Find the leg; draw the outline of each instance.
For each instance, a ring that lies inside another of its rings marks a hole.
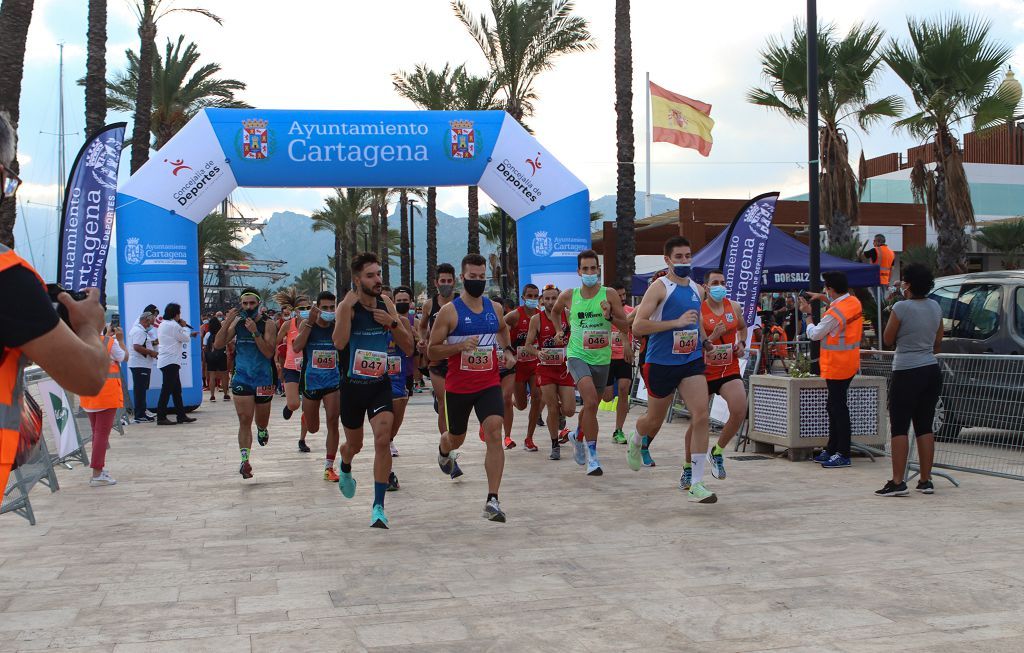
[[[538,419],[542,411],[544,404],[542,397],[534,376],[530,383],[530,396],[529,413],[527,431],[527,438],[532,439],[534,435]],[[524,394],[527,385],[523,384]]]
[[[504,432],[506,441],[505,443],[510,449],[513,442],[511,436],[514,414],[513,403],[514,385],[515,387],[514,375],[506,375],[501,381],[501,388],[504,412],[503,419]]]
[[[383,485],[383,489],[386,490],[392,468],[392,459],[390,451],[390,438],[393,422],[393,413],[389,411],[381,411],[369,420],[374,440],[374,482],[376,491],[378,484]],[[383,505],[383,494],[381,494],[380,501],[375,500],[374,505]]]
[[[727,402],[729,413],[728,419],[718,439],[717,446],[721,449],[725,448],[738,431],[746,416],[747,410],[746,395],[742,380],[736,379],[723,385],[721,389],[721,395]]]
[[[905,473],[909,446],[907,435],[898,435],[892,434],[891,440],[892,482],[898,485],[903,482]],[[922,463],[921,479],[925,480],[924,466]],[[918,445],[922,444],[919,437]],[[921,455],[922,461],[925,456]]]
[[[340,429],[339,425],[340,411],[340,392],[335,391],[325,396],[322,401],[326,415],[327,434],[326,439],[326,459],[330,459],[332,468],[340,445]],[[303,416],[307,414],[305,408],[303,408]],[[319,406],[316,406],[316,412],[319,413]]]
[[[176,369],[171,370],[178,366],[171,365],[160,368],[161,376],[161,387],[157,407],[157,416],[158,420],[166,420],[167,410],[170,395],[170,378],[172,377],[171,371],[174,372],[173,376],[176,376]]]
[[[504,464],[504,451],[501,440],[502,415],[490,415],[483,420],[483,424],[486,445],[485,468],[488,484],[488,495],[498,495]]]
[[[934,434],[929,433],[918,437],[917,436],[916,441],[918,452],[920,471],[920,481],[931,481],[934,456]],[[904,453],[904,461],[906,458],[906,453]],[[903,474],[902,468],[899,474]]]
[[[514,405],[515,409],[521,411],[526,409],[528,399],[527,386],[527,382],[516,379],[514,382]]]
[[[438,421],[438,427],[439,433],[444,434],[446,430],[445,401],[445,376],[430,371],[430,380],[434,393],[435,399],[437,403]]]
[[[556,385],[558,396],[561,416],[568,418],[576,414],[576,404],[574,386],[566,386]],[[558,429],[558,416],[557,412],[555,416],[556,420],[555,429]]]
[[[177,409],[177,417],[179,421],[184,421],[187,417],[182,396],[182,387],[180,377],[180,365],[172,365],[167,368],[173,368],[173,372],[170,376],[170,396],[173,400]]]
[[[558,392],[559,386],[552,384],[546,384],[540,388],[544,402],[547,407],[547,415],[546,424],[553,447],[558,447],[558,418],[560,413]]]
[[[618,387],[618,402],[616,408],[616,430],[622,430],[624,426],[626,418],[630,408],[629,394],[632,386],[632,380],[627,378],[617,379]]]
[[[92,431],[92,455],[90,465],[93,479],[98,477],[105,467],[105,457],[108,446],[110,432],[112,428],[117,409],[106,409],[101,411],[87,413]]]
[[[582,438],[589,442],[596,442],[598,435],[597,411],[599,402],[598,391],[594,384],[593,378],[589,376],[579,378],[577,387],[584,402],[580,413],[579,425]]]
[[[286,403],[287,409],[291,412],[295,411],[300,407],[301,401],[299,390],[299,383],[288,382],[284,384]]]
[[[647,409],[646,413],[637,420],[635,434],[644,437],[648,437],[650,441],[658,434],[674,398],[672,394],[666,397],[657,397],[649,393]]]
[[[255,396],[236,396],[234,403],[239,421],[238,440],[239,449],[248,452],[251,448],[253,438],[252,433],[252,424],[255,411]]]
[[[271,408],[271,402],[267,400],[267,402],[255,404],[255,408],[254,413],[256,426],[260,429],[265,429],[268,427],[269,423]]]
[[[835,419],[836,429],[834,444],[830,444],[829,450],[833,453],[837,453],[847,458],[850,456],[851,429],[851,420],[847,401],[848,389],[853,377],[849,379],[827,381],[828,393],[828,404],[831,408]],[[833,442],[832,437],[829,442]]]
[[[147,368],[131,368],[133,387],[133,405],[134,415],[136,419],[143,418],[146,414],[146,395],[150,382],[150,378],[151,370]]]
[[[708,417],[709,419],[707,382],[703,374],[695,374],[684,379],[679,385],[680,394],[690,414],[690,426],[692,430],[692,459],[700,456],[702,460],[707,451],[708,443]],[[695,482],[699,482],[700,479],[695,478]]]
[[[303,424],[307,433],[318,433],[320,426],[320,418],[319,414],[320,404],[320,400],[312,400],[303,396],[301,404],[303,419]],[[332,451],[328,448],[328,452]]]
[[[397,435],[403,422],[409,397],[402,397],[398,398],[393,398],[393,405],[394,413],[391,427],[390,440],[393,441]]]

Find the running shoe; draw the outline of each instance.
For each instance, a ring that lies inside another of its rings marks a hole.
[[[654,467],[657,465],[651,456],[650,457],[649,449],[642,449],[642,447],[640,451],[642,460],[642,465],[646,467]]]
[[[507,450],[511,450],[517,446],[510,436],[506,436],[504,439],[504,448]]]
[[[679,485],[680,490],[687,491],[690,489],[692,482],[692,467],[686,466],[688,467],[684,467],[680,478]]]
[[[560,460],[560,446],[556,445],[551,447],[551,451],[549,455],[549,460]]]
[[[447,457],[441,456],[439,451],[438,458],[438,462],[440,469],[454,479],[462,475],[463,473],[456,462],[459,455],[459,452],[450,452]]]
[[[527,437],[524,441],[524,450],[531,452],[537,452],[538,448],[534,442],[533,437]]]
[[[260,446],[265,446],[269,441],[269,430],[266,428],[257,427],[257,440]]]
[[[717,502],[717,496],[712,492],[706,488],[702,482],[697,482],[692,485],[688,492],[688,501],[693,502],[710,504]]]
[[[117,482],[114,478],[110,476],[108,472],[104,468],[99,475],[90,478],[89,485],[95,487],[115,485]]]
[[[340,472],[339,477],[339,487],[343,496],[347,498],[351,498],[355,495],[356,487],[356,480],[352,477],[351,473]]]
[[[573,431],[570,438],[574,448],[574,459],[577,464],[582,466],[582,465],[586,464],[586,443],[578,438],[578,431]]]
[[[382,505],[377,504],[373,506],[372,512],[371,523],[371,528],[389,529],[388,520]]]
[[[215,396],[211,396],[209,400],[211,402],[216,402],[216,398]]]
[[[908,496],[910,492],[905,482],[897,484],[890,480],[888,480],[882,489],[876,490],[874,494],[881,497],[897,497]]]
[[[934,494],[934,488],[933,484],[931,480],[925,481],[919,481],[916,487],[916,490],[924,494]]]
[[[710,470],[713,477],[720,480],[726,478],[726,472],[724,466],[724,458],[721,451],[714,453],[716,447],[712,447],[707,453],[707,460],[710,466]]]
[[[252,478],[253,474],[252,471],[252,467],[249,461],[243,461],[240,466],[239,473],[242,475],[243,479],[247,479]]]
[[[588,462],[587,460],[587,476],[599,476],[603,475],[603,471],[600,465],[599,459],[594,454]]]
[[[293,412],[287,405],[282,408],[282,416],[285,421],[290,420],[293,414]]]
[[[559,444],[566,444],[569,440],[569,436],[570,434],[568,428],[562,428],[559,432]]]
[[[851,460],[847,457],[837,453],[831,456],[827,461],[821,464],[822,468],[831,469],[851,467]]]
[[[309,453],[311,450],[304,440],[298,440],[298,451],[305,453]]]
[[[628,440],[627,459],[627,463],[630,469],[634,471],[638,471],[642,465],[641,446],[637,441],[636,433],[634,432]]]
[[[812,459],[813,461],[820,464],[828,461],[831,456],[827,451],[823,449],[823,450],[816,455]]]
[[[232,399],[231,395],[226,393],[223,398],[224,398],[225,401],[229,401]]]
[[[626,444],[627,442],[626,437],[621,429],[616,429],[613,434],[612,438],[615,443],[620,444]]]
[[[339,482],[339,476],[333,467],[327,467],[324,469],[323,480],[331,482]]]
[[[155,418],[149,415],[142,415],[134,419],[134,423],[138,424],[141,423],[150,423],[155,421]]]
[[[392,457],[397,457],[399,456],[399,452],[396,446],[393,441],[391,442],[390,443],[390,452]]]
[[[389,473],[389,477],[387,491],[395,491],[400,490],[400,485],[396,474],[393,471]]]
[[[483,513],[483,517],[491,521],[505,523],[506,519],[505,513],[501,509],[499,502],[497,498],[491,498],[486,503]]]

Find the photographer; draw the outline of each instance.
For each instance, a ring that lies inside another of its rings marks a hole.
[[[104,325],[104,312],[98,301],[99,290],[89,289],[84,299],[76,301],[67,293],[61,292],[55,299],[67,310],[67,324],[59,318],[42,279],[30,265],[5,245],[0,244],[0,375],[0,492],[6,488],[10,470],[18,450],[23,386],[23,369],[32,360],[64,389],[77,394],[96,394],[103,388],[106,377],[108,355],[100,340],[100,332]],[[7,166],[14,157],[15,137],[5,113],[0,112],[0,200],[15,193],[21,181]]]
[[[181,317],[181,306],[176,303],[169,303],[166,307],[158,331],[159,346],[157,363],[162,375],[162,384],[157,407],[157,425],[169,425],[193,422],[197,420],[186,415],[182,397],[182,390],[180,372],[183,349],[188,345],[190,338],[197,335]],[[170,398],[174,400],[177,414],[177,422],[173,422],[166,418]]]

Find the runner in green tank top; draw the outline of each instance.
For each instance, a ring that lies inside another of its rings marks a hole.
[[[574,457],[578,465],[587,465],[587,475],[603,475],[596,449],[598,433],[597,411],[600,397],[606,385],[611,356],[611,325],[624,332],[628,330],[628,322],[618,295],[600,284],[601,273],[598,255],[592,250],[585,250],[578,255],[578,273],[582,279],[582,288],[564,290],[559,296],[552,313],[556,332],[562,331],[562,312],[567,309],[570,337],[566,354],[566,365],[576,384],[583,402],[577,429],[571,436],[574,447]]]

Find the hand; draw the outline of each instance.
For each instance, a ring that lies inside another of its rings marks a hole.
[[[81,329],[91,325],[97,333],[101,332],[104,326],[104,311],[99,302],[99,289],[90,288],[85,290],[87,298],[77,302],[66,293],[61,293],[57,299],[67,310],[72,329],[77,333]]]
[[[255,335],[257,332],[257,326],[255,322],[252,318],[247,318],[244,324],[246,329],[251,333]]]
[[[428,344],[427,341],[421,340],[416,342],[416,348],[419,353],[426,356]]]
[[[226,313],[224,324],[229,325],[233,324],[235,320],[239,314],[239,310],[237,307],[233,307]]]
[[[553,337],[553,341],[555,345],[560,347],[565,345],[565,338],[564,333],[559,333]]]
[[[395,321],[387,310],[379,309],[373,309],[373,319],[380,325],[386,327],[390,327],[393,322]]]
[[[349,290],[342,301],[340,305],[350,308],[354,307],[358,303],[359,299],[359,295],[353,290]]]
[[[317,323],[321,313],[320,309],[316,305],[310,308],[309,316],[305,322],[311,326]]]
[[[479,336],[473,336],[462,342],[460,348],[461,351],[468,352],[478,347],[479,341]]]
[[[812,300],[825,301],[827,302],[828,300],[827,296],[824,293],[806,292],[806,295],[810,297]]]
[[[683,328],[685,328],[696,324],[698,317],[697,312],[692,309],[683,313],[675,322],[676,326]]]
[[[715,340],[725,333],[726,329],[725,324],[719,323],[708,336],[708,340]]]
[[[121,328],[119,327],[113,327],[112,331],[115,338],[119,340],[123,338],[123,332]]]
[[[509,349],[505,349],[504,354],[504,369],[514,369],[516,365],[516,354]]]
[[[602,301],[600,304],[603,316],[606,320],[610,320],[610,303],[607,301]]]
[[[799,303],[799,310],[802,314],[806,315],[810,314],[811,310],[810,304],[808,302],[805,298],[801,296]]]
[[[734,356],[737,358],[742,358],[745,354],[745,347],[743,343],[738,341],[734,343]]]

